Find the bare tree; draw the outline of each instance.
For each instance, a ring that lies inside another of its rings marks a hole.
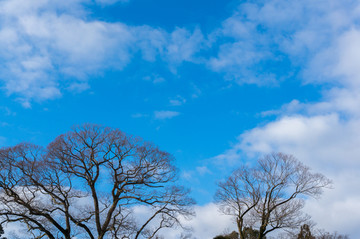
[[[330,233],[323,230],[318,230],[317,235],[315,238],[318,239],[349,239],[349,236],[344,234],[340,234],[336,232]]]
[[[312,173],[309,168],[305,166],[295,158],[293,156],[280,153],[274,153],[265,156],[257,161],[257,164],[253,166],[245,165],[233,172],[231,176],[224,182],[218,184],[218,189],[215,195],[215,200],[219,206],[221,211],[225,214],[234,216],[241,239],[246,239],[245,228],[258,228],[259,233],[258,238],[264,238],[269,233],[277,229],[297,229],[309,219],[308,215],[303,215],[301,211],[304,205],[304,197],[308,196],[313,197],[319,197],[324,187],[330,186],[331,181],[321,174],[317,173]]]
[[[188,195],[188,190],[176,185],[177,171],[173,164],[173,157],[168,153],[160,150],[155,146],[138,138],[132,137],[116,129],[106,128],[90,124],[75,128],[71,131],[58,137],[45,148],[28,143],[24,143],[11,147],[0,149],[0,202],[4,205],[0,208],[1,224],[16,222],[25,224],[34,238],[62,238],[69,239],[74,237],[95,239],[110,238],[118,239],[133,238],[155,238],[161,228],[180,226],[179,215],[188,218],[194,214],[191,206],[195,203]],[[146,206],[146,213],[140,218],[136,218],[133,210],[140,206]]]
[[[349,236],[345,234],[340,234],[337,232],[330,233],[326,231],[323,229],[318,229],[313,226],[315,225],[311,225],[305,224],[301,226],[300,231],[297,235],[296,233],[290,238],[303,239],[349,239]]]

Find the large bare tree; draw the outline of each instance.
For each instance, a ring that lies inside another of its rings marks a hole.
[[[234,216],[241,239],[246,239],[245,229],[254,227],[259,231],[258,238],[264,238],[269,233],[280,228],[287,229],[297,229],[309,219],[307,215],[302,214],[301,210],[304,205],[304,197],[318,197],[322,193],[322,189],[331,185],[331,181],[321,174],[317,173],[312,173],[308,167],[304,165],[291,155],[287,155],[282,153],[275,153],[264,156],[258,160],[256,165],[251,165],[247,164],[236,170],[232,174],[227,180],[218,184],[218,189],[215,195],[215,200],[224,214],[230,215]]]
[[[28,143],[22,143],[13,147],[1,148],[0,154],[0,210],[1,224],[15,222],[25,224],[34,238],[48,238],[53,239],[62,238],[69,239],[74,237],[95,239],[110,238],[118,239],[123,238],[155,238],[161,228],[180,226],[179,216],[189,217],[193,215],[193,211],[191,207],[194,203],[192,199],[188,197],[188,190],[174,184],[177,178],[177,171],[173,164],[173,157],[168,153],[160,150],[155,146],[138,138],[127,135],[119,130],[89,124],[75,128],[71,131],[58,137],[45,148]],[[145,211],[139,219],[134,213],[134,209],[145,208]]]

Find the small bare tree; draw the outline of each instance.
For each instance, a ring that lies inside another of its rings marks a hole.
[[[193,215],[192,207],[194,203],[192,199],[188,197],[188,191],[182,187],[176,186],[177,171],[173,164],[173,157],[168,153],[160,150],[152,144],[130,136],[116,129],[106,128],[94,125],[85,125],[58,137],[45,148],[27,143],[23,143],[13,147],[0,149],[0,215],[3,219],[1,223],[9,223],[16,222],[25,224],[34,238],[81,238],[99,239],[106,238],[122,239],[129,238],[155,238],[161,228],[180,226],[179,216],[189,217]],[[137,206],[146,206],[146,217],[136,218],[134,212]]]
[[[301,210],[304,205],[304,197],[308,196],[313,197],[317,197],[322,193],[322,189],[331,185],[331,181],[321,174],[317,173],[312,173],[309,168],[305,166],[295,158],[293,156],[280,153],[273,153],[258,160],[255,166],[245,165],[233,172],[231,176],[224,182],[218,184],[218,189],[215,195],[215,200],[224,214],[235,216],[237,226],[241,239],[246,239],[245,229],[255,227],[259,230],[258,239],[264,238],[269,233],[280,228],[287,229],[294,229],[298,228],[303,224],[308,221],[309,217],[302,214]]]
[[[332,233],[327,232],[323,230],[317,230],[319,231],[315,234],[317,234],[315,238],[318,239],[349,239],[349,236],[344,234],[340,234],[337,232],[336,231]]]

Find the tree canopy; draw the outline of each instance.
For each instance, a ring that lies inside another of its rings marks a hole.
[[[188,195],[188,190],[176,184],[177,170],[173,165],[174,157],[150,143],[136,137],[130,136],[119,130],[95,125],[88,124],[75,128],[71,131],[59,136],[45,148],[31,143],[22,143],[12,147],[8,147],[0,149],[0,202],[3,206],[0,210],[1,223],[20,223],[26,225],[33,237],[38,238],[45,236],[51,239],[60,238],[70,239],[74,237],[95,239],[108,238],[154,238],[160,229],[180,225],[179,216],[189,217],[194,214],[191,206],[195,203]],[[134,209],[146,205],[146,213],[140,218],[135,218]]]
[[[330,185],[331,181],[321,174],[317,173],[312,173],[308,167],[304,165],[293,156],[280,153],[273,153],[260,158],[255,165],[246,164],[233,172],[227,180],[218,184],[218,189],[215,196],[215,200],[224,214],[230,215],[234,216],[241,239],[246,239],[246,228],[257,228],[258,232],[258,238],[262,239],[269,233],[280,228],[285,229],[294,229],[298,228],[308,220],[308,216],[302,214],[301,210],[304,205],[304,196],[318,197],[322,193],[322,189]]]

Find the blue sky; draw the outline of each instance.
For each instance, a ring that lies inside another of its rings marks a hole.
[[[250,161],[262,154],[277,150],[293,154],[306,164],[334,180],[335,188],[325,193],[321,201],[309,200],[306,208],[321,228],[355,235],[360,217],[360,161],[358,156],[360,152],[360,2],[353,0],[309,0],[297,1],[275,0],[260,1],[146,0],[76,0],[68,1],[52,0],[1,0],[0,9],[0,146],[10,146],[27,140],[44,146],[58,135],[67,131],[74,125],[90,122],[115,127],[153,142],[176,157],[181,173],[180,182],[191,188],[193,197],[198,201],[199,218],[204,218],[204,210],[217,215],[216,208],[211,204],[217,181],[225,177],[242,162]],[[201,231],[213,222],[198,224],[194,234],[222,232],[224,225],[212,225],[213,231]]]

